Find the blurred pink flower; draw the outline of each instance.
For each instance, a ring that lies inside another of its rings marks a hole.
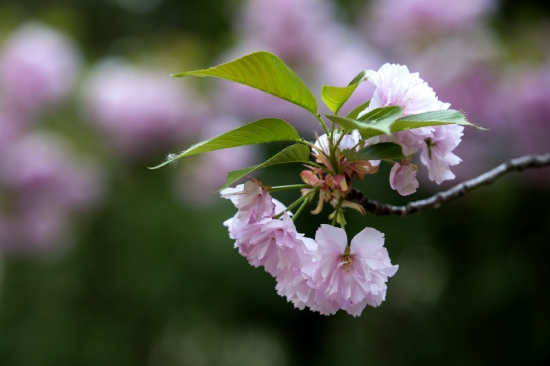
[[[59,102],[67,97],[73,86],[79,70],[80,60],[78,51],[68,38],[52,28],[36,22],[30,22],[21,26],[10,36],[0,54],[0,91],[8,102],[29,113]]]
[[[106,134],[115,150],[129,157],[142,157],[159,150],[166,149],[185,138],[196,136],[204,117],[204,110],[201,102],[189,91],[185,89],[181,81],[170,78],[167,72],[156,70],[137,68],[120,61],[107,61],[96,67],[85,86],[86,102],[94,122]]]
[[[0,214],[1,227],[0,247],[4,251],[12,253],[24,253],[29,251],[48,252],[56,251],[69,241],[70,224],[75,213],[81,213],[95,208],[101,200],[103,193],[104,179],[98,168],[90,162],[75,159],[72,152],[61,138],[38,134],[30,134],[17,139],[1,147],[0,170],[0,191],[9,198],[9,204]]]
[[[0,214],[0,251],[7,254],[14,255],[42,255],[53,256],[61,254],[71,243],[73,239],[71,229],[69,224],[70,220],[67,214],[54,208],[50,208],[42,206],[31,210],[20,212],[16,215],[8,216],[7,217]]]
[[[19,109],[10,104],[6,103],[2,104],[0,101],[0,146],[2,146],[13,140],[19,136],[23,133],[28,123],[29,122],[27,118],[26,113],[22,113]]]
[[[508,133],[513,136],[512,147],[517,154],[544,153],[550,151],[550,58],[544,65],[530,69],[517,69],[508,71],[509,78],[503,84],[501,97],[503,102],[501,107],[504,109],[503,118]]]
[[[265,49],[276,54],[281,58],[291,63],[297,62],[307,64],[317,60],[316,49],[322,47],[326,30],[334,23],[333,15],[335,11],[331,2],[321,0],[249,0],[242,13],[237,19],[237,27],[245,38],[252,38]]]
[[[450,0],[377,0],[366,7],[363,21],[365,32],[374,43],[383,47],[395,47],[395,43],[404,43],[413,39],[425,37],[431,38],[442,33],[466,29],[475,25],[492,13],[496,4],[496,0],[464,0],[460,1]]]

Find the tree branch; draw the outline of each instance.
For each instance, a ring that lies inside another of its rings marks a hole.
[[[363,195],[363,193],[353,188],[347,199],[364,207],[366,211],[375,215],[390,215],[405,216],[431,208],[438,208],[444,203],[452,201],[465,195],[471,191],[477,188],[485,185],[489,185],[505,174],[515,171],[521,172],[526,169],[533,168],[539,168],[550,165],[550,153],[542,155],[528,155],[510,160],[477,177],[459,184],[446,191],[440,192],[431,197],[421,200],[411,202],[404,206],[395,206],[372,200]]]

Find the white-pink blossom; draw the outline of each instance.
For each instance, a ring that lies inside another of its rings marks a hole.
[[[267,219],[246,225],[238,231],[235,238],[236,242],[235,246],[239,248],[239,252],[248,259],[251,265],[256,267],[263,266],[265,270],[273,276],[277,276],[301,267],[302,263],[302,258],[317,249],[317,245],[314,240],[306,237],[302,234],[298,233],[294,223],[286,211],[281,219]]]
[[[438,184],[445,180],[454,179],[455,175],[450,170],[450,166],[459,164],[462,160],[452,152],[460,142],[464,127],[459,125],[432,126],[433,133],[431,137],[425,140],[426,145],[423,149],[421,156],[421,161],[428,169],[430,180],[434,181]]]
[[[326,315],[333,314],[338,309],[342,309],[355,316],[359,316],[367,304],[377,308],[385,299],[387,279],[396,273],[398,266],[392,265],[387,251],[384,247],[384,234],[372,228],[366,228],[353,238],[349,247],[347,245],[347,236],[345,230],[328,225],[321,225],[316,234],[315,240],[318,245],[318,266],[312,278],[310,283],[315,289],[315,297],[311,309]]]
[[[450,104],[439,101],[434,91],[424,80],[420,78],[418,73],[410,73],[407,67],[403,65],[391,64],[385,63],[378,71],[368,70],[366,74],[369,81],[375,85],[376,89],[368,108],[359,115],[359,117],[377,108],[392,106],[400,106],[403,110],[403,116],[438,110],[444,110],[449,108]]]
[[[295,270],[302,267],[303,258],[310,256],[317,248],[315,241],[298,232],[291,217],[292,215],[281,202],[271,198],[268,192],[263,189],[257,181],[247,181],[246,183],[233,188],[224,189],[221,193],[223,197],[231,200],[239,210],[234,217],[224,222],[224,226],[228,227],[230,237],[236,241],[235,246],[244,257],[255,267],[264,266],[265,270],[275,277]],[[273,219],[274,214],[284,213],[281,219]]]
[[[228,199],[234,204],[238,211],[231,224],[232,228],[238,229],[250,223],[262,221],[263,219],[270,218],[274,215],[275,209],[275,205],[269,193],[263,187],[260,182],[250,180],[242,184],[238,185],[234,188],[229,187],[220,192],[221,197]]]
[[[419,185],[419,184],[416,178],[416,174],[417,170],[416,167],[405,159],[406,160],[400,163],[395,163],[391,170],[389,179],[391,188],[397,191],[400,195],[404,196],[409,195],[415,192]]]
[[[361,140],[361,136],[358,130],[353,130],[350,134],[346,134],[341,138],[341,134],[334,131],[332,141],[335,145],[341,139],[340,143],[338,148],[342,151],[346,149],[351,149],[355,147]],[[327,134],[322,134],[315,142],[315,146],[326,154],[330,156],[330,143],[329,138]]]
[[[400,106],[403,110],[403,116],[439,110],[447,110],[451,104],[440,102],[433,89],[423,80],[419,77],[418,73],[410,73],[406,66],[391,64],[385,64],[376,72],[372,70],[367,71],[368,78],[376,87],[373,97],[369,106],[360,116],[365,114],[376,108],[391,106]],[[422,149],[421,162],[428,168],[429,178],[439,184],[444,180],[455,178],[449,167],[458,164],[461,160],[452,152],[461,140],[463,127],[456,125],[442,125],[438,126],[422,127],[380,136],[380,141],[400,143],[404,155],[409,156]],[[411,185],[407,191],[411,191]]]

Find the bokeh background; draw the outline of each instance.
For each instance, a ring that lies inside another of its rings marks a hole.
[[[397,204],[424,197],[480,173],[511,157],[550,151],[550,5],[549,1],[475,0],[200,0],[2,0],[0,7],[0,365],[165,365],[169,366],[248,365],[543,365],[550,361],[549,267],[550,249],[550,169],[513,174],[444,207],[405,218],[350,215],[349,236],[370,225],[385,233],[391,260],[401,268],[389,281],[387,300],[379,309],[367,308],[358,319],[341,312],[331,318],[295,309],[274,291],[275,280],[261,269],[252,268],[236,251],[221,222],[234,214],[234,207],[214,193],[223,183],[228,171],[255,164],[284,147],[277,144],[204,154],[157,171],[145,169],[195,142],[265,116],[283,117],[295,125],[304,136],[312,137],[319,125],[302,110],[261,92],[219,80],[169,78],[170,73],[205,68],[259,49],[275,52],[315,91],[323,84],[345,85],[362,69],[378,69],[385,61],[405,64],[427,81],[444,101],[490,131],[467,130],[456,152],[464,161],[453,169],[458,179],[436,186],[421,169],[421,190],[405,199],[389,188],[387,166],[359,187],[374,199]],[[265,183],[273,185],[299,183],[300,166],[277,166],[258,173]],[[296,226],[310,237],[327,216],[325,211],[317,217],[302,216]],[[368,99],[372,89],[366,82],[349,103],[348,109]],[[289,205],[297,196],[294,192],[274,196]]]

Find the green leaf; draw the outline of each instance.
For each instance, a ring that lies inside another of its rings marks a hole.
[[[449,124],[455,124],[473,126],[479,129],[485,129],[467,121],[463,113],[455,110],[441,110],[439,111],[435,111],[406,116],[398,119],[395,122],[391,127],[392,132],[407,130],[415,128]]]
[[[309,163],[310,150],[306,145],[300,144],[294,144],[284,149],[263,163],[258,165],[253,166],[234,171],[229,172],[226,183],[220,190],[225,189],[239,179],[247,175],[256,170],[269,166],[278,164],[299,162],[304,163]]]
[[[460,112],[453,110],[446,110],[427,112],[398,118],[402,113],[402,108],[395,106],[375,109],[357,119],[353,119],[330,115],[326,115],[331,121],[338,124],[348,131],[355,129],[359,130],[361,136],[365,139],[378,135],[385,134],[422,127],[453,124],[473,126],[480,129],[484,129],[467,121],[464,115]]]
[[[174,77],[193,76],[206,77],[217,77],[246,85],[260,90],[295,104],[315,114],[317,113],[317,102],[313,94],[293,71],[281,60],[277,56],[265,51],[259,51],[229,62],[208,69],[184,72],[171,75]]]
[[[150,169],[156,169],[173,162],[185,156],[189,156],[211,151],[241,146],[279,141],[302,141],[295,128],[284,120],[276,118],[267,118],[258,120],[230,131],[208,140],[197,143],[179,154],[173,154],[164,162]]]
[[[323,101],[327,106],[334,114],[338,114],[338,112],[343,105],[349,98],[353,93],[357,87],[361,82],[365,80],[365,71],[361,71],[346,87],[329,86],[325,85],[322,86],[321,96]]]
[[[351,111],[346,117],[346,118],[353,119],[357,119],[358,115],[367,108],[370,104],[370,100],[360,105]]]
[[[388,134],[391,132],[390,127],[393,122],[402,114],[402,108],[395,106],[391,106],[389,107],[377,108],[364,115],[358,120],[332,115],[326,115],[327,118],[333,122],[340,125],[346,130],[350,131],[356,129],[360,132],[363,138],[367,138],[383,134]]]
[[[357,152],[353,150],[344,150],[343,153],[346,158],[350,161],[380,160],[389,159],[396,159],[400,160],[405,158],[404,154],[403,156],[401,145],[389,142],[384,142],[373,145],[368,146],[364,148]]]

